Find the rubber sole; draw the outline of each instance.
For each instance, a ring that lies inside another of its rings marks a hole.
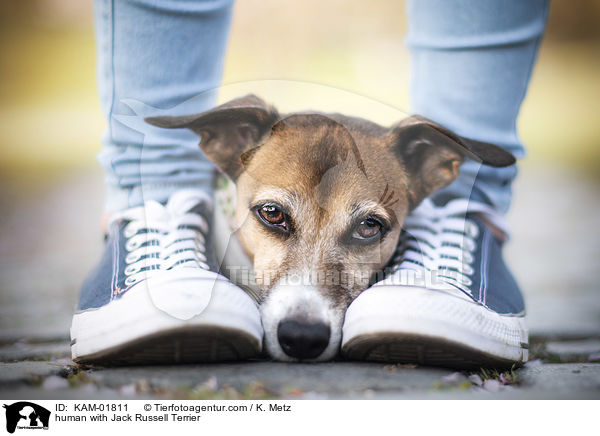
[[[342,352],[347,359],[397,363],[405,363],[466,369],[481,367],[507,368],[524,363],[528,356],[528,338],[523,317],[501,315],[473,302],[442,292],[419,288],[382,286],[369,289],[359,296],[348,309],[343,329]]]
[[[195,326],[176,328],[142,337],[92,354],[76,357],[74,362],[106,366],[169,364],[230,361],[241,360],[255,357],[261,352],[261,343],[254,337],[238,330],[207,326]]]
[[[404,335],[393,332],[383,332],[379,334],[366,335],[355,338],[347,343],[344,348],[344,354],[347,359],[391,363],[414,364],[425,366],[437,366],[461,369],[476,369],[482,367],[492,367],[500,370],[523,364],[513,360],[503,359],[464,345],[441,338],[435,338],[412,335]]]
[[[245,359],[260,355],[262,347],[263,330],[258,309],[255,303],[243,290],[221,277],[207,282],[205,274],[189,269],[150,278],[134,286],[121,297],[103,306],[80,311],[74,315],[71,327],[71,350],[74,362],[102,365],[187,363],[212,362]]]

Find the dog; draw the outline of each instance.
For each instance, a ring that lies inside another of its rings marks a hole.
[[[164,128],[189,128],[200,137],[200,147],[208,158],[235,184],[235,236],[253,267],[255,284],[246,288],[259,299],[267,352],[275,359],[285,361],[322,361],[334,358],[339,348],[345,311],[352,300],[365,290],[390,259],[395,251],[404,219],[426,197],[456,180],[463,159],[472,158],[484,164],[498,167],[512,165],[516,160],[510,153],[495,145],[466,139],[423,117],[411,116],[388,128],[363,119],[336,114],[309,112],[280,115],[276,109],[254,95],[247,95],[198,115],[147,117],[147,123]],[[225,258],[224,264],[236,265]],[[223,220],[222,214],[215,225]]]

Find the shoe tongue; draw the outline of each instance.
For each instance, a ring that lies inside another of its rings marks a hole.
[[[133,221],[137,220],[141,221],[154,220],[163,220],[168,218],[168,212],[162,204],[154,200],[150,200],[145,202],[144,206],[140,206],[132,208],[113,214],[110,218],[108,223],[109,227],[113,222],[121,220],[128,221]]]
[[[496,211],[488,204],[484,202],[476,200],[472,195],[470,199],[466,199],[440,192],[423,201],[429,201],[430,209],[427,211],[430,215],[439,217],[444,216],[471,217],[475,214],[481,214],[493,225],[497,228],[508,238],[510,231],[506,218],[501,214]],[[420,210],[421,206],[414,211]]]
[[[143,210],[145,214],[147,219],[150,219],[162,221],[168,220],[169,214],[166,208],[160,203],[156,201],[151,200],[146,202]]]
[[[194,210],[194,212],[199,213],[205,212],[204,209],[208,209],[211,202],[210,197],[202,191],[194,190],[181,190],[172,195],[166,205],[166,208],[171,214],[178,215]]]
[[[458,198],[456,195],[449,193],[439,192],[430,197],[431,200],[433,204],[437,207],[442,207],[446,206],[449,202]]]
[[[451,199],[444,203],[436,203],[433,198],[425,198],[420,205],[410,213],[414,216],[421,216],[425,218],[437,220],[445,217],[454,216],[463,216],[467,213],[468,207],[468,201],[454,197]]]

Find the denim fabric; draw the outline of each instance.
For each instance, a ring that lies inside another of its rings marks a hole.
[[[471,278],[473,283],[470,287],[473,299],[480,302],[490,309],[501,314],[524,315],[525,311],[525,303],[521,292],[513,276],[504,262],[502,254],[502,244],[498,241],[489,228],[475,215],[467,216],[476,223],[480,231],[475,241],[477,248],[474,253],[474,260],[472,264],[474,272]]]
[[[155,128],[146,128],[140,120],[144,115],[157,114],[157,108],[163,113],[176,114],[203,112],[215,104],[215,90],[220,84],[233,0],[188,1],[180,0],[95,0],[94,8],[97,49],[98,84],[102,110],[108,124],[103,140],[103,148],[98,158],[105,172],[107,189],[106,211],[112,212],[140,205],[148,199],[164,201],[176,190],[193,187],[209,191],[212,186],[213,166],[200,151],[197,136],[186,130],[167,130]],[[133,123],[127,118],[137,119],[138,123]]]
[[[77,310],[83,310],[102,307],[110,302],[114,299],[120,297],[121,293],[128,287],[125,284],[126,276],[124,272],[127,266],[125,259],[127,252],[125,247],[127,240],[123,235],[123,231],[128,222],[113,222],[109,229],[105,245],[105,249],[99,264],[89,274],[82,285]]]
[[[516,121],[522,101],[525,95],[538,49],[545,28],[549,0],[408,0],[408,18],[409,30],[406,42],[411,54],[411,111],[427,117],[447,127],[462,136],[503,146],[518,157],[524,157],[524,148],[517,134]],[[471,198],[491,205],[500,212],[508,211],[511,198],[511,184],[517,173],[516,166],[498,169],[480,165],[472,160],[462,165],[460,179],[439,193],[439,197]]]

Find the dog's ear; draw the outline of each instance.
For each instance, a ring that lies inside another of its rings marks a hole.
[[[201,139],[200,146],[208,158],[233,180],[235,181],[244,170],[244,165],[249,158],[245,151],[255,148],[278,120],[279,116],[276,110],[254,95],[247,95],[224,104],[204,113],[180,116],[161,116],[145,118],[145,121],[155,126],[167,128],[188,128],[196,133]]]
[[[415,207],[426,197],[432,193],[448,185],[458,177],[460,164],[467,157],[487,165],[498,167],[505,167],[515,163],[515,158],[511,153],[496,145],[464,138],[438,124],[421,116],[412,116],[403,120],[391,129],[392,140],[391,147],[407,171],[409,179],[409,197],[411,209]]]

